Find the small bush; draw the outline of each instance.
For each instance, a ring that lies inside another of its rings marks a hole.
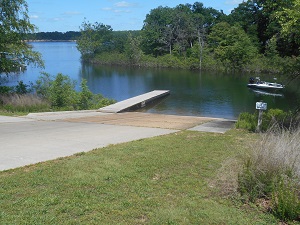
[[[93,94],[89,89],[87,85],[87,80],[83,79],[80,85],[81,89],[80,93],[75,91],[75,82],[67,76],[59,73],[56,77],[52,77],[48,74],[42,74],[36,85],[34,86],[36,93],[49,101],[53,109],[58,110],[78,110],[97,109],[113,103],[115,101],[104,98],[102,95],[97,94]]]
[[[69,77],[59,73],[51,83],[50,87],[49,88],[49,99],[52,106],[52,107],[57,108],[62,108],[71,110],[74,109],[77,102],[77,95],[75,89],[75,82],[70,79]]]
[[[13,90],[13,88],[12,87],[4,86],[0,86],[0,94],[8,94],[12,92]]]
[[[261,131],[265,132],[266,131],[271,128],[274,124],[278,124],[279,125],[283,128],[289,128],[293,129],[298,126],[297,118],[296,120],[291,112],[284,112],[283,110],[279,109],[270,109],[270,110],[263,112],[263,116],[262,123]],[[257,127],[258,119],[258,113],[256,112],[252,114],[247,112],[242,112],[239,116],[238,120],[236,124],[236,128],[241,129],[245,129],[254,133]]]
[[[251,114],[247,112],[245,112],[240,114],[238,120],[236,124],[236,128],[241,129],[245,129],[250,131],[253,132],[255,131],[257,124],[257,115],[255,114]]]
[[[93,93],[88,89],[87,82],[84,78],[81,83],[81,92],[79,92],[79,109],[86,110],[84,109],[89,109],[91,105],[91,100],[93,97]]]
[[[18,94],[24,94],[31,93],[32,91],[31,85],[24,84],[24,82],[23,81],[19,81],[18,83],[19,84],[14,87],[14,92]]]
[[[275,185],[276,185],[273,190],[272,195],[272,210],[275,216],[285,221],[292,220],[300,219],[300,205],[299,188],[298,191],[299,185],[299,184],[294,183],[294,181],[290,179],[285,179],[281,178]]]

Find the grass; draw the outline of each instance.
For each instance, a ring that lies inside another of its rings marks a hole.
[[[245,206],[240,202],[227,197],[228,186],[231,192],[236,192],[235,184],[231,184],[231,180],[236,180],[237,173],[233,173],[230,165],[237,166],[233,162],[240,160],[240,156],[249,150],[248,146],[258,136],[241,131],[233,130],[223,135],[188,131],[111,146],[86,153],[79,153],[72,156],[12,170],[0,172],[0,224],[278,224],[277,220],[270,214],[265,214],[255,207]],[[223,186],[227,190],[224,196]]]

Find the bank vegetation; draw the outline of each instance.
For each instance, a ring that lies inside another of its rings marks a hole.
[[[70,110],[79,110],[98,109],[116,102],[110,99],[105,98],[100,94],[94,94],[89,90],[86,79],[82,79],[80,86],[80,91],[76,91],[75,86],[76,82],[69,77],[60,73],[55,76],[45,73],[43,73],[35,84],[28,85],[20,81],[15,87],[0,86],[0,113],[6,115],[12,115],[27,114],[31,112],[63,111]]]

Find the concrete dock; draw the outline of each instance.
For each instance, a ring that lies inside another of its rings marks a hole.
[[[108,113],[117,113],[121,112],[128,111],[131,109],[141,108],[145,107],[148,103],[152,102],[157,99],[161,98],[170,94],[170,90],[155,90],[150,92],[119,102],[102,108],[101,108],[97,111],[101,112]]]

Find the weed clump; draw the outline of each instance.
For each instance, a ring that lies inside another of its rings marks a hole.
[[[242,172],[238,175],[238,190],[245,198],[252,202],[262,198],[269,200],[271,201],[270,211],[279,218],[286,221],[291,220],[299,220],[300,210],[300,128],[292,131],[286,129],[282,129],[277,126],[262,134],[261,138],[254,146],[249,156],[245,161]]]
[[[48,101],[34,94],[23,94],[11,93],[13,94],[8,94],[0,95],[0,105],[2,109],[3,110],[14,113],[15,112],[25,112],[27,113],[39,111],[49,111],[50,109],[50,105]]]

